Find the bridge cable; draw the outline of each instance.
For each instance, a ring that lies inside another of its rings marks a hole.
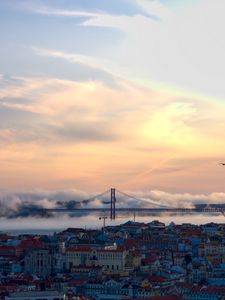
[[[100,197],[104,195],[105,194],[109,193],[110,191],[111,190],[106,190],[108,191],[105,191],[99,194],[95,195],[94,196],[87,199],[83,199],[79,201],[85,202],[86,201],[90,201]]]
[[[156,203],[151,200],[147,200],[138,198],[134,196],[132,196],[126,193],[116,189],[117,192],[129,198],[133,199],[137,201],[148,202],[146,203],[156,205],[163,208],[169,208],[168,206],[164,205],[160,204],[162,205]]]

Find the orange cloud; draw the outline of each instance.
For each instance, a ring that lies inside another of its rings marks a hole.
[[[222,104],[203,99],[199,100],[181,98],[171,92],[163,92],[146,88],[130,82],[121,80],[117,82],[117,88],[108,86],[98,81],[78,82],[46,78],[46,80],[39,78],[28,79],[24,78],[21,83],[1,90],[1,95],[4,99],[4,103],[0,104],[0,109],[6,109],[24,113],[22,120],[15,114],[15,118],[10,122],[2,123],[3,128],[0,132],[0,141],[2,146],[0,150],[1,173],[0,180],[2,186],[13,189],[38,187],[51,189],[60,188],[79,188],[89,190],[99,190],[107,188],[113,185],[123,188],[164,188],[172,190],[197,190],[209,189],[208,184],[211,179],[214,183],[210,187],[218,191],[222,186],[221,172],[213,177],[211,172],[217,172],[218,167],[217,160],[222,158],[225,145],[224,132],[224,126],[221,121],[225,110]],[[205,127],[205,120],[214,124],[213,129]],[[26,102],[20,104],[20,98],[27,98]],[[31,118],[25,117],[32,112]],[[190,160],[190,166],[185,163]],[[14,102],[9,102],[12,97]],[[39,116],[36,121],[35,115]]]

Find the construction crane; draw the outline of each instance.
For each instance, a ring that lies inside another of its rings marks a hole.
[[[102,228],[104,231],[106,223],[106,219],[109,218],[107,216],[106,216],[99,217],[99,220],[103,220],[103,226]]]

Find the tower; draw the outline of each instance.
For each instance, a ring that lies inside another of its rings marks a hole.
[[[116,214],[116,209],[115,205],[116,201],[115,194],[115,188],[111,188],[111,194],[110,209],[110,216],[111,220],[115,220]]]

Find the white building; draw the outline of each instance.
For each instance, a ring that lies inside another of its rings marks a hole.
[[[112,273],[117,273],[123,271],[125,266],[126,260],[127,251],[120,249],[93,249],[89,247],[76,246],[70,247],[66,249],[66,266],[69,271],[75,266],[101,266],[105,272]]]

